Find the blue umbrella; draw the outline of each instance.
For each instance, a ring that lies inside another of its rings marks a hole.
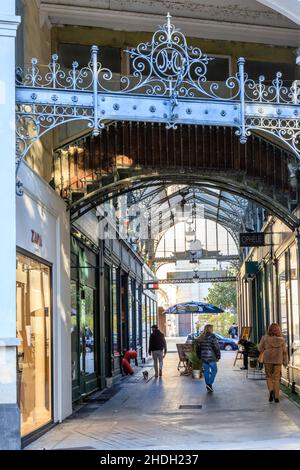
[[[174,305],[165,310],[163,314],[187,314],[191,313],[206,314],[216,314],[224,312],[224,310],[211,304],[203,302],[189,301],[191,302],[186,302]]]

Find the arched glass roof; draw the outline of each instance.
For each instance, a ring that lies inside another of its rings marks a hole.
[[[260,230],[264,214],[262,208],[245,198],[206,182],[183,184],[175,184],[163,182],[159,180],[153,180],[147,184],[141,183],[130,191],[111,198],[97,208],[102,208],[102,220],[106,217],[107,213],[114,213],[114,217],[120,237],[133,244],[142,255],[147,255],[153,262],[159,244],[169,229],[182,222],[196,226],[195,221],[203,220],[210,221],[225,229],[233,240],[238,251],[239,249],[239,233],[255,229]],[[179,229],[178,238],[182,237]]]
[[[245,216],[248,209],[248,201],[244,198],[229,193],[214,187],[183,185],[161,185],[144,188],[134,191],[130,195],[130,204],[142,204],[145,209],[151,212],[151,219],[152,231],[156,238],[168,229],[172,224],[182,221],[184,217],[187,221],[190,217],[203,218],[215,221],[224,227],[232,236],[237,243],[239,231],[240,232],[245,230]]]

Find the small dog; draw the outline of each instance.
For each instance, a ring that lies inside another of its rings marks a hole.
[[[147,372],[149,371],[143,371],[143,376],[144,380],[148,380],[149,373]]]

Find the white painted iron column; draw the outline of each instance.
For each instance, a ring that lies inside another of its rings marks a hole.
[[[16,370],[16,347],[18,343],[16,336],[16,247],[15,182],[15,40],[16,32],[20,19],[15,14],[15,0],[0,1],[0,132],[1,152],[0,169],[1,179],[0,190],[1,212],[0,247],[0,435],[0,449],[18,449],[20,445],[20,421],[17,403]]]

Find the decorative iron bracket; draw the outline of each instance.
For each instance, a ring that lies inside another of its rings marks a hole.
[[[36,59],[32,59],[30,67],[25,70],[17,68],[16,98],[17,108],[16,112],[17,126],[16,132],[17,144],[17,173],[20,164],[34,143],[46,133],[63,124],[69,122],[84,120],[95,136],[100,133],[106,121],[116,120],[166,123],[167,128],[176,128],[176,124],[182,124],[236,127],[241,143],[245,143],[252,130],[260,130],[278,138],[300,159],[300,84],[296,80],[291,87],[286,87],[279,72],[271,85],[266,84],[263,76],[256,82],[248,78],[244,71],[245,59],[238,59],[238,72],[235,76],[227,78],[222,84],[207,81],[207,69],[211,59],[198,48],[188,46],[184,35],[171,24],[171,18],[168,14],[166,23],[154,33],[151,42],[139,44],[136,49],[127,51],[131,62],[131,75],[121,77],[117,85],[111,70],[102,68],[98,60],[98,46],[91,46],[91,62],[80,70],[77,62],[73,62],[71,70],[63,70],[59,64],[57,55],[52,55],[52,60],[44,72]],[[18,182],[18,192],[22,192],[21,182]]]

